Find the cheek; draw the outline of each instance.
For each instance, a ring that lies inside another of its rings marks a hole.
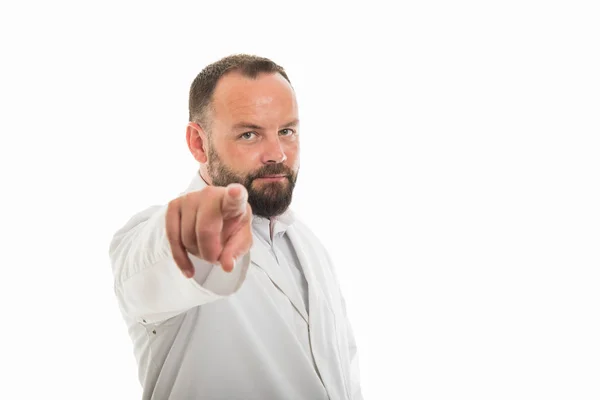
[[[232,161],[242,166],[246,166],[252,165],[260,160],[261,153],[257,147],[249,146],[242,146],[236,146],[235,150],[231,153],[233,154]]]
[[[297,142],[290,144],[285,148],[285,152],[290,166],[297,167],[299,163],[299,155],[300,151],[299,146]]]
[[[228,155],[227,161],[231,168],[241,174],[245,175],[261,167],[261,152],[251,146],[232,146]]]

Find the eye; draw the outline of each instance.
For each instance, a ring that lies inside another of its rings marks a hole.
[[[287,128],[282,130],[281,129],[280,134],[283,136],[290,136],[294,134],[295,132],[294,130]]]
[[[256,133],[254,132],[246,132],[239,136],[241,139],[248,140],[252,139],[252,135],[256,135]]]

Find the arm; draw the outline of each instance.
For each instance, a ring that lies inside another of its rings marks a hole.
[[[163,321],[196,306],[211,302],[234,293],[239,289],[245,278],[250,261],[249,252],[238,259],[232,272],[225,272],[220,266],[209,263],[187,253],[195,269],[195,276],[190,279],[185,277],[175,263],[166,234],[166,219],[167,205],[148,209],[134,216],[115,234],[111,242],[109,251],[114,279],[114,287],[120,308],[123,314],[140,322],[155,323]]]

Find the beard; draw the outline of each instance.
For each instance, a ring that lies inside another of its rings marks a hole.
[[[267,164],[256,171],[248,174],[244,176],[235,172],[224,164],[218,154],[209,142],[207,155],[208,157],[207,171],[215,186],[226,186],[232,183],[238,183],[243,185],[247,189],[248,195],[248,202],[252,209],[253,214],[263,217],[268,218],[280,215],[287,210],[292,200],[292,196],[297,177],[298,171],[294,171],[282,163]],[[255,180],[270,175],[285,175],[284,181],[268,182],[260,184],[253,184]]]

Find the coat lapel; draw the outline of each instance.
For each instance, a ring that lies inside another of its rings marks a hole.
[[[309,311],[310,325],[312,326],[320,309],[320,302],[326,299],[323,292],[322,287],[323,280],[319,276],[321,266],[321,262],[318,256],[315,252],[309,238],[304,235],[300,227],[294,225],[288,228],[287,232],[295,250],[299,261],[303,270],[308,286]]]
[[[267,274],[272,282],[289,300],[298,313],[303,317],[307,324],[309,323],[308,315],[302,301],[299,296],[299,290],[294,290],[293,286],[295,282],[291,281],[284,275],[276,261],[265,247],[265,245],[259,240],[255,240],[251,249],[251,262],[257,267]],[[295,243],[293,248],[296,248]]]
[[[336,319],[331,294],[335,290],[330,272],[329,260],[325,253],[318,250],[319,242],[301,225],[296,225],[287,231],[297,253],[308,283],[309,291],[309,309],[311,350],[314,356],[316,370],[323,383],[327,388],[330,398],[349,398],[347,385],[340,359],[340,344]]]

